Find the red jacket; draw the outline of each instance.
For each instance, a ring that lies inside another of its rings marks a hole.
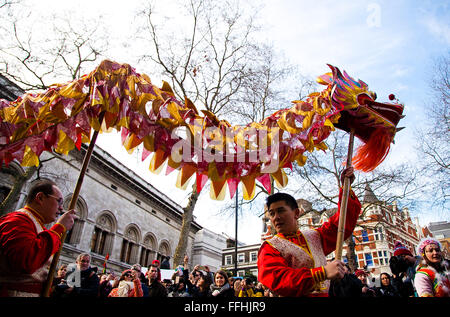
[[[292,297],[303,296],[308,296],[317,282],[325,277],[323,268],[309,268],[305,267],[299,268],[290,268],[288,263],[281,255],[279,251],[273,248],[270,244],[265,242],[261,246],[258,256],[258,278],[261,283],[279,295]],[[337,237],[340,209],[340,203],[342,195],[342,189],[339,198],[338,211],[332,217],[317,230],[320,236],[323,250],[325,256],[335,250]],[[348,238],[353,231],[361,210],[361,205],[355,194],[351,191],[349,196],[346,219],[344,239]],[[300,233],[299,237],[287,237],[288,240],[304,248],[308,249],[307,243],[305,243],[305,238]]]
[[[24,209],[10,213],[0,218],[0,290],[11,289],[34,293],[38,292],[36,284],[41,284],[45,281],[46,276],[34,274],[37,270],[42,269],[52,255],[57,252],[61,244],[61,238],[65,230],[64,226],[57,224],[53,225],[50,229],[46,229],[43,224],[40,215],[29,207],[25,207]]]

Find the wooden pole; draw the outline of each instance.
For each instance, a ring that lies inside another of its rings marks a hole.
[[[83,161],[82,167],[80,171],[74,192],[72,196],[70,204],[68,210],[71,210],[75,208],[79,195],[84,178],[96,141],[99,131],[94,131],[93,135]],[[43,291],[43,297],[49,297],[52,284],[57,265],[63,246],[67,234],[67,230],[61,237],[61,245],[58,251],[54,255],[51,264],[46,282]],[[103,122],[104,112],[100,112],[99,119],[100,124]]]
[[[234,270],[234,276],[238,277],[237,276],[238,270],[238,261],[237,257],[238,245],[238,209],[239,205],[238,200],[238,187],[237,185],[235,196],[235,220],[235,252],[234,259],[235,257]]]
[[[345,227],[348,199],[350,188],[350,180],[347,176],[344,179],[343,195],[340,207],[340,215],[339,219],[337,239],[336,246],[336,251],[335,260],[341,260],[342,256],[342,251],[344,239]],[[346,168],[351,167],[352,165],[352,159],[354,140],[354,133],[353,129],[350,133]]]

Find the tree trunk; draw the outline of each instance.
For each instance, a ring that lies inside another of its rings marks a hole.
[[[193,218],[193,212],[198,199],[199,195],[196,190],[196,184],[194,184],[187,206],[183,208],[184,212],[183,217],[181,230],[179,239],[178,244],[175,251],[173,262],[173,266],[175,267],[183,262],[187,247],[189,237],[190,229]]]
[[[13,185],[9,193],[5,199],[1,202],[0,207],[0,216],[5,214],[9,212],[14,208],[14,204],[16,201],[25,183],[34,175],[38,168],[38,167],[34,166],[30,166],[23,174],[16,174],[16,180]]]
[[[349,266],[352,272],[353,272],[358,268],[358,264],[356,259],[355,246],[354,238],[353,234],[346,240],[347,244],[347,252],[346,256],[348,263]]]

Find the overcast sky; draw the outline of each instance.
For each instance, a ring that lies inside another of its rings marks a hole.
[[[450,43],[450,18],[449,1],[404,0],[376,1],[329,1],[269,0],[260,2],[264,7],[261,18],[264,23],[263,40],[274,44],[293,64],[298,64],[304,75],[316,77],[328,71],[327,63],[337,66],[355,78],[365,81],[371,90],[377,92],[379,101],[388,101],[387,96],[393,92],[404,105],[406,117],[398,124],[407,128],[396,135],[396,141],[385,164],[415,160],[411,147],[414,127],[423,123],[423,108],[429,96],[428,82],[431,76],[433,59],[449,53]],[[132,30],[133,16],[139,1],[58,1],[43,0],[26,2],[36,10],[45,9],[45,14],[62,12],[67,7],[92,17],[101,13],[109,22],[106,27],[115,35]],[[200,224],[217,233],[224,232],[234,237],[234,219],[215,216],[213,210],[219,210],[223,203],[210,201],[209,194],[203,193],[194,214]],[[147,171],[148,163],[138,164],[135,158],[126,165],[136,163],[136,169],[141,171],[145,178],[181,205],[185,205],[190,192],[178,190],[175,186],[176,174],[155,176]],[[247,215],[239,224],[239,239],[247,243],[258,243],[262,225],[259,217]],[[119,150],[113,154],[124,162],[131,157],[119,145],[121,140],[111,135],[102,135],[97,143],[107,150],[111,141],[116,143]],[[139,43],[131,43],[128,48],[119,46],[108,58],[126,63],[127,50],[139,50]],[[421,225],[426,225],[429,221],[450,220],[448,214],[436,216],[432,211],[419,210]],[[163,5],[174,12],[170,1],[165,0]]]

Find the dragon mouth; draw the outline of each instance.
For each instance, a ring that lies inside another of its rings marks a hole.
[[[335,126],[340,129],[349,132],[353,130],[356,136],[366,143],[375,130],[379,129],[383,129],[389,132],[393,137],[395,133],[404,128],[396,128],[397,125],[404,116],[402,113],[404,108],[402,104],[381,103],[374,100],[367,93],[362,93],[357,96],[358,107],[347,109],[341,112],[341,116]]]
[[[404,107],[400,104],[386,103],[379,103],[374,100],[367,94],[364,93],[357,96],[357,100],[360,106],[365,106],[374,112],[379,116],[390,122],[393,126],[397,126],[398,122],[405,116],[402,115]]]

